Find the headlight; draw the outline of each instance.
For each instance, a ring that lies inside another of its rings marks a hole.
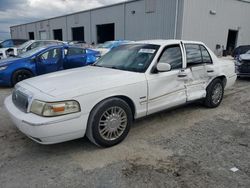
[[[79,103],[76,101],[71,101],[53,102],[54,103],[49,102],[45,102],[37,100],[34,100],[32,103],[30,111],[35,114],[46,117],[52,117],[64,115],[69,114],[76,113],[81,111]]]
[[[8,67],[6,66],[2,66],[4,67],[0,67],[0,71],[4,70]]]

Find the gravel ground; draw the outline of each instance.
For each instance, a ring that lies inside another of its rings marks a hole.
[[[3,106],[3,99],[10,93],[10,89],[0,88],[0,187],[73,187],[105,187],[109,188],[116,187],[176,187],[185,188],[202,187],[221,188],[250,187],[250,79],[238,80],[235,86],[226,92],[224,100],[220,107],[213,109],[207,109],[198,103],[192,104],[169,111],[162,112],[137,121],[131,130],[126,140],[117,146],[106,149],[100,149],[93,145],[85,138],[60,144],[45,146],[34,143],[15,128],[9,118]],[[232,167],[236,167],[240,170],[236,172],[229,171]]]

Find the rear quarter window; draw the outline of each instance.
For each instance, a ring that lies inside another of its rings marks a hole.
[[[213,64],[211,63],[213,63],[210,55],[208,51],[204,46],[200,45],[202,56],[203,63]]]

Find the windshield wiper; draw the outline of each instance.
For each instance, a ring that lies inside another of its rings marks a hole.
[[[103,66],[95,64],[91,64],[93,65],[89,65],[92,66],[99,67],[103,67]]]
[[[107,68],[116,69],[120,69],[118,67],[112,66],[111,67],[107,67]]]
[[[109,68],[112,69],[121,70],[121,69],[115,66],[103,66],[95,64],[90,65],[93,66],[105,68]]]

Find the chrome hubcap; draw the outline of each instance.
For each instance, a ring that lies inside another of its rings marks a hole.
[[[222,97],[223,89],[221,84],[219,83],[217,83],[214,88],[212,95],[212,100],[214,104],[217,104],[221,101]]]
[[[102,138],[106,140],[110,141],[114,140],[118,138],[122,135],[126,128],[127,124],[127,115],[125,111],[122,108],[118,107],[111,107],[103,113],[100,119],[99,124],[99,132]]]

